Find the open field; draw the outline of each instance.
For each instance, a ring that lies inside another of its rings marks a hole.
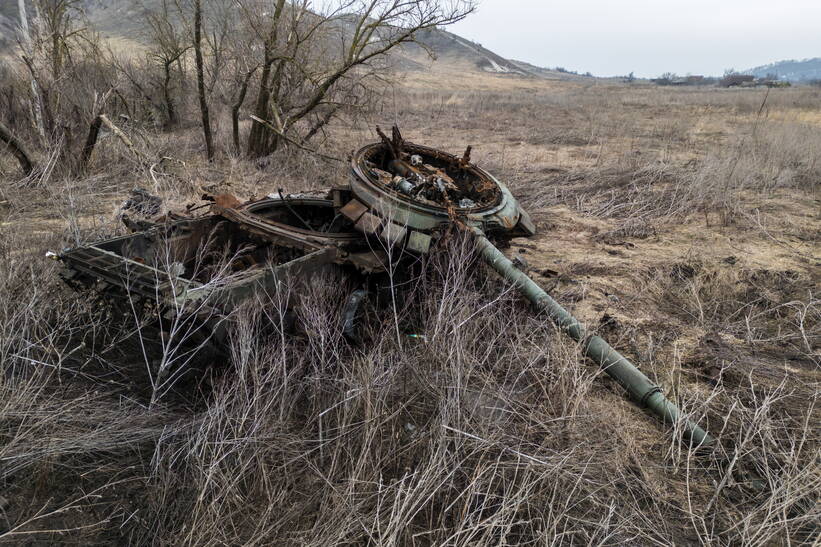
[[[474,161],[508,184],[538,225],[536,237],[514,240],[505,253],[525,257],[535,280],[632,360],[719,439],[720,449],[708,454],[688,450],[671,430],[628,401],[621,389],[497,278],[475,265],[469,243],[456,238],[432,257],[404,306],[373,317],[371,343],[356,349],[343,342],[338,317],[345,280],[319,279],[299,304],[300,335],[279,339],[259,335],[271,315],[249,308],[238,315],[228,358],[211,366],[200,386],[183,385],[163,398],[153,398],[147,372],[157,359],[128,342],[123,325],[108,322],[98,305],[64,288],[45,252],[123,231],[115,212],[128,190],[137,186],[162,196],[170,208],[194,201],[205,191],[257,197],[273,192],[318,189],[346,181],[345,165],[294,149],[282,149],[260,164],[219,150],[214,163],[203,160],[200,127],[183,125],[172,132],[136,125],[123,126],[143,155],[162,168],[142,167],[113,135],[101,140],[85,177],[54,175],[27,182],[7,154],[0,157],[0,542],[9,544],[564,545],[796,545],[816,542],[821,511],[819,383],[821,379],[821,89],[689,89],[533,80],[449,69],[407,73],[366,115],[331,123],[322,153],[343,158],[354,148],[374,140],[373,125],[399,124],[408,140],[459,153],[471,143]],[[225,112],[215,111],[216,134],[231,132]],[[403,335],[424,334],[424,343]]]

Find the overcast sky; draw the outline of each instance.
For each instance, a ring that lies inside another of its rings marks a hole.
[[[654,77],[663,73],[721,75],[727,67],[742,70],[784,59],[821,57],[821,0],[481,0],[477,12],[448,30],[475,41],[503,56],[547,67],[560,66],[583,73],[589,71],[598,76],[621,75],[634,71],[637,77]]]

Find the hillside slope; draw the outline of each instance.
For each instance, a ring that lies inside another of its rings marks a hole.
[[[18,25],[17,3],[6,0],[0,3],[0,51],[12,45],[15,39],[15,30]]]
[[[489,73],[514,75],[524,77],[537,77],[536,73],[485,48],[480,44],[473,42],[455,34],[441,29],[431,29],[420,33],[417,37],[418,44],[407,44],[399,51],[393,54],[408,57],[425,67],[428,63],[428,52],[432,52],[436,61],[461,64],[466,67],[472,67],[476,70]]]
[[[745,73],[754,75],[759,78],[763,78],[770,74],[777,74],[779,79],[796,82],[804,82],[814,80],[821,80],[821,57],[800,60],[786,60],[764,65],[747,70]]]
[[[392,65],[401,71],[413,71],[417,72],[447,70],[452,68],[473,73],[487,73],[520,78],[541,78],[555,80],[569,80],[580,79],[577,75],[555,71],[508,59],[478,44],[453,33],[440,29],[431,29],[420,33],[417,37],[418,44],[407,44],[391,53]],[[93,25],[104,38],[117,41],[124,40],[130,43],[139,42],[144,39],[144,13],[159,4],[156,0],[137,2],[130,0],[82,0],[80,7]],[[17,24],[16,2],[5,1],[0,3],[0,48],[12,46],[14,39],[14,29]]]

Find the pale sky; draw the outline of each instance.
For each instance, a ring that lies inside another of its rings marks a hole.
[[[546,67],[560,66],[583,73],[589,71],[598,76],[623,75],[632,71],[639,77],[655,77],[663,73],[721,75],[727,67],[742,70],[780,60],[821,57],[821,0],[481,0],[477,12],[447,30],[479,43],[500,55]]]

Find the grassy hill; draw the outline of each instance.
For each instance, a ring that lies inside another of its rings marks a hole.
[[[780,79],[795,82],[803,82],[815,80],[821,80],[821,57],[801,60],[785,60],[753,68],[745,72],[760,78],[766,77],[767,75],[776,74]]]
[[[14,42],[15,27],[17,26],[17,4],[10,1],[0,2],[0,50],[7,48]]]
[[[478,44],[453,33],[440,29],[431,29],[417,35],[418,44],[407,44],[391,53],[392,65],[402,72],[436,72],[452,70],[477,74],[493,74],[515,78],[528,78],[558,80],[577,80],[585,78],[575,74],[547,69],[519,61],[510,60]],[[156,8],[160,4],[159,0],[146,0],[139,2],[128,0],[81,0],[77,6],[104,38],[116,42],[138,43],[144,39],[144,24],[146,11]],[[16,2],[6,1],[0,4],[0,48],[13,44],[14,29],[17,24],[17,11]]]

